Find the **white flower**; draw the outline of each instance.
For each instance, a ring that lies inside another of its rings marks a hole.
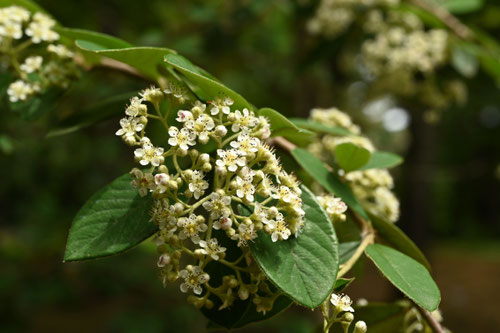
[[[242,112],[238,110],[236,110],[230,119],[230,120],[234,121],[231,128],[233,132],[237,132],[241,129],[247,129],[250,127],[255,127],[259,122],[258,118],[255,117],[253,112],[248,110],[247,108],[244,108]]]
[[[170,127],[168,132],[171,137],[169,138],[168,143],[172,146],[177,146],[181,149],[186,151],[190,148],[188,147],[196,144],[195,140],[196,138],[195,133],[191,131],[186,128],[183,128],[179,131],[177,127]]]
[[[238,240],[238,246],[240,247],[244,247],[248,245],[248,242],[256,238],[257,238],[257,233],[255,232],[255,228],[254,224],[251,224],[241,223],[238,228],[238,233],[232,236],[231,239],[236,240]]]
[[[254,153],[258,152],[258,148],[260,145],[260,141],[258,138],[250,136],[248,132],[249,131],[244,131],[238,136],[237,141],[231,141],[230,146],[241,151],[245,156],[249,153]]]
[[[51,42],[59,39],[59,34],[52,30],[52,28],[55,24],[55,22],[47,16],[37,12],[34,16],[34,20],[30,23],[25,31],[27,36],[31,36],[32,42],[36,44],[45,41]]]
[[[227,230],[232,227],[232,221],[229,217],[225,217],[223,216],[218,220],[214,221],[213,225],[213,229],[218,230],[220,229]]]
[[[284,216],[280,213],[278,213],[275,219],[271,220],[269,220],[267,224],[267,228],[271,233],[271,238],[274,243],[278,240],[286,240],[291,234],[291,232],[287,226],[286,221],[285,223]]]
[[[206,210],[210,212],[210,217],[214,219],[218,219],[220,217],[228,217],[231,212],[230,207],[231,201],[231,197],[225,195],[221,196],[218,192],[214,192],[210,194],[210,200],[203,203],[202,205]]]
[[[220,257],[219,254],[223,253],[226,251],[226,247],[222,247],[218,244],[218,240],[216,238],[212,238],[207,241],[201,240],[200,240],[199,244],[201,247],[201,253],[202,253],[209,256],[213,259],[218,261]]]
[[[24,8],[19,6],[13,6],[5,7],[0,9],[0,24],[4,24],[6,22],[11,21],[19,23],[21,23],[25,21],[28,21],[30,17],[30,12]]]
[[[27,99],[31,94],[38,90],[38,86],[35,86],[28,83],[22,80],[17,80],[9,85],[7,92],[9,96],[9,100],[12,102],[23,101]]]
[[[135,179],[131,180],[131,185],[136,188],[137,188],[139,193],[142,197],[146,195],[151,188],[154,183],[154,179],[152,174],[150,173],[144,173],[140,170],[136,168],[134,168],[130,173]]]
[[[295,194],[293,193],[289,187],[281,185],[278,189],[272,196],[275,199],[277,199],[286,203],[290,203],[294,198]]]
[[[140,95],[143,99],[152,103],[154,103],[157,101],[161,100],[161,99],[163,95],[161,91],[158,87],[152,86],[148,88],[143,90],[140,94]]]
[[[168,95],[172,95],[183,103],[188,98],[186,89],[176,84],[169,81],[167,84],[166,88],[163,92]]]
[[[253,220],[266,224],[269,222],[268,218],[268,214],[266,210],[262,207],[265,207],[258,202],[255,202],[254,211],[251,217]]]
[[[227,150],[218,149],[217,152],[220,159],[216,160],[216,165],[221,167],[225,167],[231,172],[235,172],[239,167],[243,167],[246,163],[242,153],[238,150],[233,149]]]
[[[179,110],[177,114],[177,116],[176,120],[181,123],[186,122],[190,120],[193,120],[193,115],[190,111],[184,110]]]
[[[143,144],[142,148],[138,148],[134,151],[134,155],[141,165],[146,165],[150,164],[156,167],[163,163],[164,159],[163,155],[164,151],[163,147],[154,147],[149,141],[149,139],[145,140],[143,139]]]
[[[115,134],[118,136],[130,137],[130,136],[134,137],[136,132],[139,132],[144,129],[144,124],[140,123],[138,119],[134,118],[122,118],[120,121],[121,130],[120,128]]]
[[[194,194],[195,199],[199,199],[200,196],[204,194],[204,192],[209,186],[208,182],[203,179],[204,175],[203,171],[195,170],[194,170],[191,175],[189,181],[188,187],[190,191]]]
[[[210,277],[207,273],[204,273],[201,267],[197,266],[187,265],[185,269],[180,271],[179,274],[185,281],[180,286],[181,291],[185,293],[191,288],[195,294],[200,295],[202,291],[201,285],[209,281]]]
[[[220,97],[215,99],[215,100],[211,102],[212,107],[210,111],[212,115],[216,115],[221,111],[225,114],[229,114],[230,112],[230,107],[234,102],[231,98],[227,97],[221,98]]]
[[[22,28],[21,24],[13,21],[8,21],[0,25],[0,36],[16,39],[21,39],[23,35]]]
[[[177,224],[181,229],[179,234],[179,238],[183,240],[189,238],[190,238],[193,243],[198,244],[200,240],[199,233],[207,231],[207,225],[203,221],[205,220],[201,217],[197,217],[195,214],[191,214],[188,218],[184,217],[179,218]]]
[[[185,127],[194,132],[198,136],[200,143],[207,143],[209,139],[210,130],[211,132],[215,126],[214,120],[209,115],[205,114],[201,114],[196,120],[188,120],[185,125]]]
[[[51,44],[47,46],[47,51],[55,54],[61,58],[72,58],[74,55],[75,54],[63,45],[57,44]]]
[[[142,100],[135,96],[134,97],[130,99],[130,105],[126,107],[125,114],[132,117],[142,116],[145,116],[147,113],[147,106],[143,104],[142,105]]]
[[[236,193],[239,198],[244,198],[252,203],[254,199],[255,188],[253,184],[253,177],[255,172],[247,167],[244,167],[240,172],[240,173],[236,178],[236,182],[237,186]]]
[[[349,296],[345,295],[336,295],[334,292],[331,296],[331,297],[330,301],[338,312],[346,312],[344,311],[350,312],[354,312],[354,310],[351,305],[352,305],[352,302]]]
[[[169,264],[170,264],[171,260],[171,256],[169,254],[165,253],[160,256],[157,263],[157,266],[161,268]]]
[[[168,188],[168,183],[170,179],[170,177],[168,174],[164,173],[159,173],[154,176],[154,179],[156,187],[156,191],[158,191],[158,193],[164,193]]]
[[[25,61],[20,67],[21,70],[26,73],[31,73],[40,69],[43,61],[43,58],[40,56],[31,56],[27,58],[26,57]]]
[[[329,216],[334,220],[338,219],[345,220],[345,213],[347,209],[347,205],[339,198],[335,197],[332,195],[326,195],[324,196],[318,196],[317,198],[319,202],[323,207]]]

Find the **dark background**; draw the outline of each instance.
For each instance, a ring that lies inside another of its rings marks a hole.
[[[133,167],[132,151],[114,136],[122,108],[118,108],[111,120],[64,136],[46,138],[47,132],[57,121],[107,97],[145,88],[147,83],[102,68],[83,75],[53,113],[28,122],[12,112],[0,111],[0,168],[2,175],[0,186],[0,332],[203,332],[206,321],[199,312],[187,304],[177,285],[162,287],[157,275],[155,249],[147,242],[123,255],[86,262],[62,264],[66,236],[74,215],[93,192]],[[381,148],[404,155],[407,162],[393,171],[397,192],[402,201],[402,216],[398,224],[424,249],[433,266],[433,275],[441,289],[444,324],[455,332],[485,332],[500,327],[497,281],[500,276],[500,145],[500,96],[498,88],[490,77],[481,73],[467,81],[469,100],[465,106],[446,109],[439,124],[431,125],[424,123],[417,107],[411,112],[411,126],[402,133],[388,133],[377,124],[369,123],[356,109],[349,113],[366,129]],[[304,29],[305,22],[312,14],[311,6],[300,6],[292,1],[122,1],[39,1],[64,26],[95,30],[118,36],[137,45],[163,46],[175,49],[217,77],[257,106],[270,106],[289,116],[306,116],[312,107],[347,106],[341,87],[344,79],[333,66],[336,54],[332,42],[311,37]],[[298,308],[292,308],[270,321],[248,327],[245,331],[294,332],[311,332],[320,322],[318,313]],[[370,301],[391,300],[400,296],[368,265],[362,280],[346,291],[355,299],[363,297]],[[481,10],[463,17],[465,21],[482,25],[494,36],[500,36],[500,6],[491,1]],[[485,20],[496,9],[497,19]]]

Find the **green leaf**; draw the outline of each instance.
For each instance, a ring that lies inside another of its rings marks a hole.
[[[354,279],[354,278],[347,279],[345,278],[340,278],[336,280],[333,291],[338,294],[339,293],[343,291]]]
[[[259,110],[259,115],[266,117],[270,120],[272,135],[274,137],[280,136],[284,137],[293,142],[297,144],[302,144],[307,143],[314,137],[314,133],[312,132],[298,127],[286,117],[280,113],[273,109],[265,107]]]
[[[209,101],[215,98],[215,97],[223,95],[231,98],[234,102],[233,107],[240,110],[244,108],[251,110],[255,110],[255,107],[253,106],[245,99],[240,95],[216,80],[211,76],[197,66],[193,65],[188,59],[180,55],[171,53],[166,55],[164,59],[166,62],[184,75],[190,83],[195,85],[199,88],[193,91],[201,99],[205,101]]]
[[[370,220],[368,216],[361,205],[356,199],[349,186],[340,181],[335,174],[329,171],[323,162],[315,156],[306,150],[301,148],[296,148],[291,151],[292,155],[301,166],[322,186],[328,191],[339,197],[353,210],[366,220]]]
[[[437,309],[440,302],[440,291],[426,268],[418,262],[402,253],[389,247],[379,244],[372,244],[367,247],[365,252],[368,256],[388,279],[396,287],[413,301],[429,311],[433,311]]]
[[[475,76],[478,70],[479,66],[479,62],[476,55],[474,48],[475,47],[468,43],[458,43],[452,48],[452,53],[451,62],[453,66],[459,73],[468,78]]]
[[[360,170],[374,169],[378,169],[391,168],[399,165],[403,162],[403,158],[399,155],[387,152],[380,151],[376,151],[371,154],[371,157],[367,164],[360,168]]]
[[[93,105],[70,116],[59,123],[55,128],[50,130],[46,137],[53,137],[68,134],[94,124],[111,118],[119,114],[123,113],[124,106],[130,98],[137,94],[137,91],[135,91],[113,96]]]
[[[419,262],[423,265],[431,272],[431,267],[425,256],[421,251],[409,237],[400,229],[394,224],[384,219],[374,215],[370,215],[373,226],[377,232],[377,236],[387,243],[392,247],[409,256]]]
[[[109,35],[92,31],[82,29],[78,29],[61,27],[56,27],[55,30],[57,32],[62,36],[74,41],[79,40],[84,44],[86,42],[93,43],[95,50],[128,48],[129,48],[133,45],[119,38]]]
[[[401,305],[393,303],[385,303],[371,302],[365,306],[354,306],[356,316],[356,320],[361,320],[365,322],[369,328],[369,333],[376,333],[399,332],[403,324],[405,313],[406,315],[407,308]]]
[[[85,203],[76,216],[72,224],[68,238],[64,260],[71,261],[90,259],[116,254],[132,248],[155,233],[158,229],[153,223],[149,222],[150,218],[148,212],[151,207],[152,201],[151,197],[140,197],[137,190],[131,186],[131,176],[126,173],[96,193]]]
[[[271,237],[263,231],[259,231],[259,237],[249,246],[257,262],[270,281],[272,282],[288,296],[305,307],[314,308],[320,305],[330,294],[334,286],[339,264],[338,244],[334,229],[325,212],[309,189],[302,185],[302,193],[303,207],[305,211],[305,225],[297,238],[291,237],[285,241],[272,242]]]
[[[96,43],[92,41],[82,40],[76,40],[76,45],[82,50],[98,55],[116,60],[132,67],[148,78],[156,81],[161,76],[160,67],[164,67],[164,63],[163,60],[166,55],[176,53],[176,51],[167,48],[147,47],[130,47],[126,48],[110,49],[107,47]]]
[[[443,0],[438,3],[444,6],[451,14],[465,14],[473,12],[478,10],[482,8],[484,4],[484,0]]]
[[[360,168],[367,164],[370,159],[371,155],[370,151],[358,145],[351,143],[347,142],[337,145],[335,148],[335,154],[337,162],[344,171],[349,172]]]
[[[341,265],[346,263],[352,256],[360,244],[362,242],[358,241],[354,241],[350,242],[343,242],[339,243],[340,263]]]
[[[316,122],[311,120],[299,118],[293,118],[289,120],[300,128],[307,129],[315,132],[331,134],[335,135],[342,136],[352,135],[352,133],[346,129],[341,127],[327,126],[321,123]]]

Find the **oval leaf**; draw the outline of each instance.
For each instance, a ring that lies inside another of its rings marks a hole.
[[[56,27],[55,30],[57,32],[62,36],[74,41],[79,40],[91,42],[95,44],[100,46],[100,49],[111,49],[128,48],[133,45],[119,38],[109,35],[92,31],[81,29],[77,29],[61,27]]]
[[[85,203],[76,216],[72,224],[68,238],[64,260],[69,261],[83,260],[116,254],[131,248],[151,236],[157,231],[157,227],[149,221],[150,217],[148,213],[153,200],[149,197],[140,197],[136,189],[131,186],[131,177],[128,173],[118,178],[95,194]]]
[[[184,75],[192,84],[196,85],[200,89],[194,90],[200,99],[207,101],[211,100],[219,95],[224,95],[231,98],[234,102],[233,107],[240,110],[247,107],[250,110],[256,110],[253,106],[240,95],[217,81],[211,76],[197,66],[194,65],[184,57],[177,54],[167,54],[164,60]]]
[[[429,311],[433,311],[437,309],[440,302],[440,292],[436,284],[425,267],[415,260],[400,252],[389,247],[379,244],[372,244],[367,247],[365,252],[368,256],[393,285],[397,287],[402,292],[416,303]]]
[[[324,210],[317,201],[313,193],[303,185],[302,192],[303,207],[305,211],[305,224],[302,231],[297,238],[292,237],[285,241],[272,242],[271,237],[261,231],[258,238],[249,246],[258,264],[269,279],[287,295],[301,305],[311,308],[319,306],[330,294],[334,286],[339,264],[338,244],[334,229]]]
[[[369,220],[368,216],[361,205],[356,199],[349,186],[340,181],[335,174],[329,171],[322,161],[306,150],[301,148],[296,148],[291,151],[292,155],[301,166],[322,186],[331,193],[339,197],[353,210],[365,219]]]
[[[399,155],[387,152],[380,151],[376,151],[371,154],[371,157],[367,164],[360,168],[360,170],[375,169],[391,168],[401,164],[403,162],[403,158]]]
[[[352,143],[347,142],[337,145],[335,148],[335,153],[336,159],[341,168],[347,172],[352,171],[358,169],[367,164],[370,159],[371,155],[370,151],[362,147]]]
[[[176,53],[176,51],[167,48],[149,47],[134,47],[111,49],[105,46],[92,41],[82,40],[76,40],[76,45],[82,50],[119,61],[134,68],[145,76],[152,80],[157,80],[161,75],[159,71],[159,67],[164,66],[163,58],[168,54]]]
[[[377,230],[377,236],[386,242],[394,248],[407,255],[411,257],[422,264],[431,272],[431,267],[425,256],[421,251],[409,237],[400,229],[393,223],[374,215],[370,215],[373,227]]]

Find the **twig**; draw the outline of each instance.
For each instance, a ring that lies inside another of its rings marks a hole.
[[[425,319],[435,333],[446,333],[446,332],[441,325],[437,319],[433,317],[431,313],[427,310],[421,307],[417,304],[411,300],[414,305],[421,314]]]
[[[429,12],[438,18],[450,28],[455,34],[461,38],[466,39],[470,39],[474,37],[474,33],[465,25],[458,19],[442,6],[435,5],[426,0],[410,0],[410,2],[419,7]]]
[[[296,145],[282,137],[276,137],[269,140],[269,142],[270,145],[276,145],[280,146],[285,149],[285,150],[290,151],[296,148]]]

